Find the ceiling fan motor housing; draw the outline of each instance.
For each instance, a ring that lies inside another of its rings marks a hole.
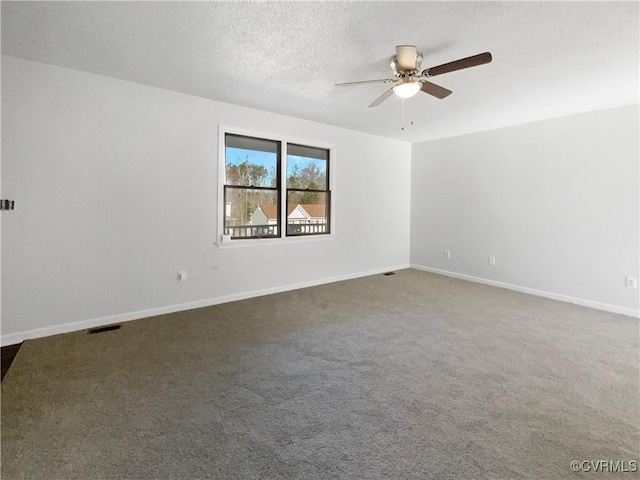
[[[396,55],[391,58],[390,66],[393,70],[396,77],[400,77],[417,73],[420,67],[423,57],[421,53],[417,51],[415,46],[411,45],[400,45],[396,47]]]

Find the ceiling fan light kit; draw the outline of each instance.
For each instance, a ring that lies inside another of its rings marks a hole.
[[[393,87],[394,93],[399,97],[404,99],[412,97],[420,91],[423,85],[419,82],[413,81],[403,81]]]
[[[421,91],[442,100],[452,93],[450,90],[430,82],[425,79],[435,76],[492,62],[492,56],[490,51],[426,69],[420,72],[420,67],[424,56],[412,45],[398,45],[396,49],[396,54],[390,59],[390,65],[393,71],[394,78],[390,79],[370,80],[336,84],[336,86],[346,86],[377,83],[394,83],[394,85],[370,104],[369,108],[377,106],[385,100],[393,93],[403,99],[412,97]]]

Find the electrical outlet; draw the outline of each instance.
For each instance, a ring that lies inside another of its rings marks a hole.
[[[496,265],[496,258],[494,256],[490,256],[489,255],[488,260],[489,265],[494,266]]]
[[[385,254],[385,249],[383,248],[380,249],[380,254],[383,255]]]
[[[451,251],[449,250],[444,250],[444,257],[448,259],[451,257]]]
[[[187,279],[187,275],[186,271],[182,271],[178,272],[178,277],[177,275],[178,282],[181,282],[186,280]]]
[[[637,289],[637,278],[633,277],[626,277],[626,287],[628,288]]]

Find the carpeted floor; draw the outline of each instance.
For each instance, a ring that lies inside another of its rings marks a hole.
[[[126,323],[118,330],[92,335],[81,332],[24,342],[2,385],[2,479],[198,479],[498,479],[617,478],[617,474],[572,473],[571,460],[640,460],[639,321],[635,319],[413,270],[403,270],[392,276],[379,275]],[[628,472],[622,478],[638,477]]]

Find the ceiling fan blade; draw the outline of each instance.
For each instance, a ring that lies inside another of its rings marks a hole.
[[[421,81],[422,85],[421,90],[426,93],[431,95],[437,98],[442,99],[453,93],[452,91],[440,86],[424,80]]]
[[[433,67],[424,70],[423,75],[430,77],[472,67],[490,63],[492,60],[492,56],[490,52],[485,52],[480,54],[468,57]]]
[[[379,97],[370,104],[369,107],[370,108],[378,106],[380,104],[390,96],[392,95],[393,91],[393,87],[386,91]]]
[[[354,82],[350,82],[335,84],[336,87],[344,86],[348,86],[366,84],[385,83],[389,83],[393,81],[394,80],[388,79],[379,79],[375,80],[359,81]]]

